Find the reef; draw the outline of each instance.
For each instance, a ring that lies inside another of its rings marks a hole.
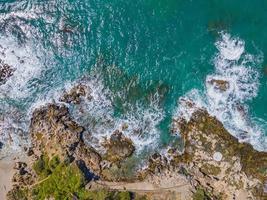
[[[167,197],[163,191],[159,193],[157,188],[175,188],[169,199],[174,199],[185,197],[191,199],[267,199],[265,188],[267,177],[267,153],[254,150],[250,144],[241,143],[224,128],[223,124],[205,110],[196,108],[189,120],[179,117],[173,119],[171,133],[180,133],[184,143],[183,153],[177,148],[173,147],[168,150],[166,154],[154,153],[147,161],[147,167],[138,169],[133,168],[135,147],[131,139],[126,137],[120,129],[115,131],[100,144],[105,151],[99,151],[88,144],[84,139],[85,128],[73,120],[66,105],[60,104],[48,104],[33,111],[30,126],[31,147],[26,150],[30,161],[26,163],[18,162],[14,167],[17,171],[13,178],[14,185],[12,190],[8,192],[7,199],[11,200],[32,199],[152,199],[163,199]],[[64,95],[65,102],[78,104],[80,96],[85,96],[82,86],[77,87]],[[123,183],[124,187],[123,191],[106,183],[104,187],[93,187],[99,181],[106,181],[114,183]],[[141,191],[133,188],[142,186],[148,187],[151,183],[159,185],[148,192]],[[194,107],[194,102],[187,102],[187,106]],[[178,184],[186,185],[185,189],[179,189]],[[129,186],[125,183],[135,184]],[[177,193],[182,193],[178,198]]]

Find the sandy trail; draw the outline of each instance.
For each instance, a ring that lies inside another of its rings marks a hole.
[[[1,160],[0,161],[0,199],[6,199],[6,195],[8,191],[12,188],[12,178],[14,173],[17,170],[13,169],[15,162],[14,158],[8,157],[9,158],[4,158]]]

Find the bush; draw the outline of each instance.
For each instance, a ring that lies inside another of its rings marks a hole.
[[[34,163],[33,168],[37,175],[41,177],[39,178],[44,178],[51,174],[51,171],[49,165],[49,159],[47,155],[41,155],[39,159]]]

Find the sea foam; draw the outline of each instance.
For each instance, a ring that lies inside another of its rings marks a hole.
[[[212,115],[222,122],[227,130],[241,141],[251,143],[257,150],[267,150],[266,141],[263,128],[251,118],[249,111],[249,108],[247,102],[257,96],[259,84],[259,74],[256,68],[257,65],[261,63],[263,57],[261,53],[256,56],[250,54],[245,51],[245,42],[237,37],[233,37],[229,34],[225,33],[221,33],[221,37],[215,44],[218,51],[213,60],[215,71],[211,74],[207,75],[205,82],[205,88],[204,92],[194,89],[188,92],[184,97],[180,98],[179,105],[177,110],[175,116],[179,116],[189,120],[193,111],[199,108],[204,108]],[[194,103],[193,107],[189,106],[184,102],[189,101]]]

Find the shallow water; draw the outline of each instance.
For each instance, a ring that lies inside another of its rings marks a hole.
[[[71,106],[70,109],[74,117],[91,132],[95,135],[93,142],[111,134],[113,130],[127,123],[129,128],[126,134],[133,139],[139,150],[171,144],[175,138],[171,136],[169,130],[172,117],[186,113],[182,105],[177,104],[178,99],[183,96],[190,97],[219,118],[230,132],[244,141],[252,143],[257,149],[266,150],[267,118],[267,79],[266,70],[267,36],[264,29],[267,25],[267,2],[260,0],[252,2],[248,0],[237,1],[223,0],[183,1],[171,0],[125,1],[119,0],[33,1],[10,1],[0,1],[0,59],[16,68],[14,74],[4,85],[0,85],[0,112],[1,118],[0,125],[1,141],[16,151],[18,146],[29,142],[20,139],[26,137],[30,114],[34,108],[58,98],[63,89],[68,89],[86,76],[88,86],[95,92],[93,101],[84,103],[82,114],[78,106]],[[230,81],[230,92],[220,93],[207,83],[212,77]]]

